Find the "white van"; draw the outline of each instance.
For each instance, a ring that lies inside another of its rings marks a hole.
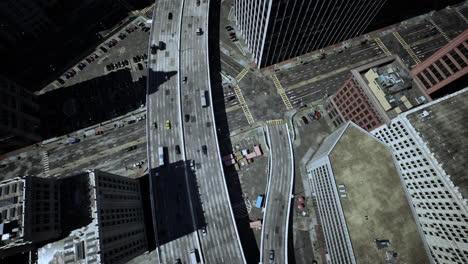
[[[191,262],[189,263],[194,264],[198,264],[199,262],[199,258],[197,249],[193,249],[190,254],[190,260]]]
[[[161,145],[159,148],[159,166],[163,166],[165,165],[164,156],[164,149]]]

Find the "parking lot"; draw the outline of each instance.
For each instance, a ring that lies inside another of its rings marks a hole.
[[[122,69],[129,69],[132,73],[132,78],[135,82],[144,75],[146,75],[146,64],[144,59],[136,61],[133,58],[137,56],[147,56],[149,32],[149,25],[145,24],[146,19],[142,17],[137,17],[129,23],[124,25],[107,38],[90,53],[81,60],[77,61],[75,65],[67,71],[63,73],[60,78],[46,86],[37,93],[40,95],[50,91],[64,87],[68,87],[100,77]],[[112,69],[108,69],[106,66],[111,64],[116,66]],[[138,64],[144,67],[141,70]]]

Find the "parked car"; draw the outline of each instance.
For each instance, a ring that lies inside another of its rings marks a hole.
[[[129,65],[129,61],[128,60],[124,60],[123,62],[125,66],[128,66]]]
[[[233,32],[229,33],[230,36],[235,36],[237,35]]]
[[[234,35],[230,35],[229,38],[232,39],[236,38],[236,37],[235,33]]]
[[[140,63],[136,64],[138,65],[138,69],[141,70],[143,70],[143,65]]]
[[[305,124],[308,124],[309,122],[309,121],[306,116],[302,116],[302,119]]]
[[[226,25],[225,28],[226,30],[230,31],[234,29],[232,26],[228,25]]]
[[[95,135],[102,135],[103,133],[103,131],[95,131]]]
[[[118,43],[119,42],[115,39],[112,39],[111,41],[114,45]]]
[[[80,63],[76,66],[81,70],[83,70],[86,66],[87,65],[83,63]]]
[[[136,122],[136,120],[130,120],[126,123],[128,124],[132,124]]]
[[[126,34],[122,33],[121,32],[118,36],[122,41],[126,36]]]
[[[237,38],[233,38],[232,40],[231,38],[232,42],[235,42],[239,40]]]
[[[180,155],[181,153],[180,147],[181,146],[177,145],[175,147],[176,154]]]

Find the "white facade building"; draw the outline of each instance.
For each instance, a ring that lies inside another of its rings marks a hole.
[[[404,182],[414,207],[426,239],[436,263],[453,263],[464,264],[468,263],[468,210],[466,196],[468,189],[467,158],[468,132],[467,128],[468,94],[468,89],[466,89],[406,112],[393,119],[390,125],[384,125],[370,132],[393,149]]]
[[[415,263],[434,263],[429,257],[429,249],[422,239],[423,235],[415,219],[414,210],[408,203],[409,198],[403,187],[399,173],[395,165],[392,151],[367,132],[353,123],[348,122],[326,138],[307,165],[309,179],[317,204],[318,213],[325,240],[326,250],[331,263]]]

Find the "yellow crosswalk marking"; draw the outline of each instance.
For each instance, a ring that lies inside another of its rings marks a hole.
[[[241,90],[238,85],[234,85],[234,90],[244,114],[246,117],[249,124],[253,124],[254,122],[254,120],[247,105],[244,97]]]
[[[392,55],[391,53],[384,44],[381,40],[380,38],[376,38],[374,39],[378,45],[387,56],[391,56]]]
[[[241,82],[239,81],[249,72],[248,68],[244,68],[238,75],[235,79],[236,79],[237,82]]]
[[[400,43],[403,47],[408,53],[414,61],[415,61],[416,65],[420,64],[421,62],[414,52],[413,52],[411,48],[399,34],[398,32],[393,32],[393,34],[395,37]]]
[[[280,119],[276,120],[270,120],[266,121],[267,125],[281,125],[285,123],[285,120],[283,119]]]
[[[285,92],[285,91],[276,75],[277,74],[274,74],[271,76],[278,93],[281,97],[288,110],[292,110],[293,108]]]

